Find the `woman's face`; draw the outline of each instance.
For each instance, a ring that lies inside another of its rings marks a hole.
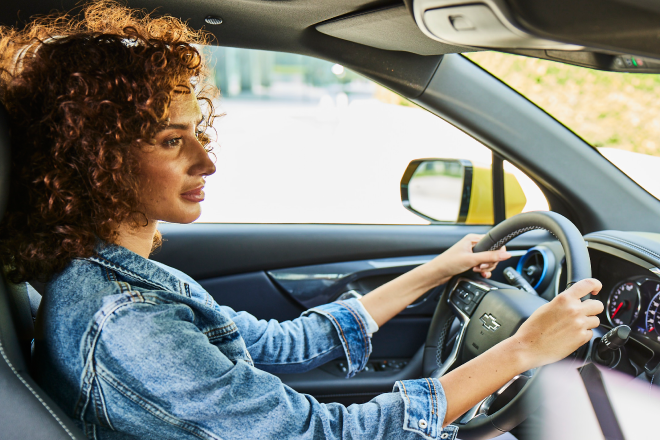
[[[178,94],[172,101],[170,108],[170,117],[167,124],[155,135],[153,141],[142,148],[139,154],[140,175],[139,180],[141,189],[140,200],[142,207],[150,222],[159,220],[176,223],[191,223],[201,215],[200,202],[204,200],[204,191],[205,177],[214,173],[216,169],[203,145],[198,141],[197,130],[203,115],[194,94]]]

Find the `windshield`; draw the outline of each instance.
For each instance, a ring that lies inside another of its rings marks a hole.
[[[597,149],[605,157],[651,194],[660,200],[660,180],[654,175],[660,164],[660,98],[656,90],[660,83],[660,75],[607,72],[573,66],[551,61],[494,52],[477,52],[464,55],[536,104]]]

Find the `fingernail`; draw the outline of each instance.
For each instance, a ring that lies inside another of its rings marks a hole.
[[[503,260],[506,259],[510,258],[512,255],[509,253],[505,251],[504,252],[500,252],[500,256]]]

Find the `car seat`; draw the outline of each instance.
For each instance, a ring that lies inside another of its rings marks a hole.
[[[65,414],[43,391],[29,375],[31,343],[34,336],[34,325],[33,320],[40,297],[25,282],[21,285],[10,285],[0,270],[0,436],[3,440],[46,439],[85,439],[84,435]],[[0,103],[0,220],[4,212],[8,198],[10,165],[9,124],[6,110]]]

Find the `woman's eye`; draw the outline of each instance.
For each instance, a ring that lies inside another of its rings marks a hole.
[[[178,137],[176,138],[170,139],[165,141],[164,144],[167,147],[173,148],[178,146],[181,144],[182,138]]]

